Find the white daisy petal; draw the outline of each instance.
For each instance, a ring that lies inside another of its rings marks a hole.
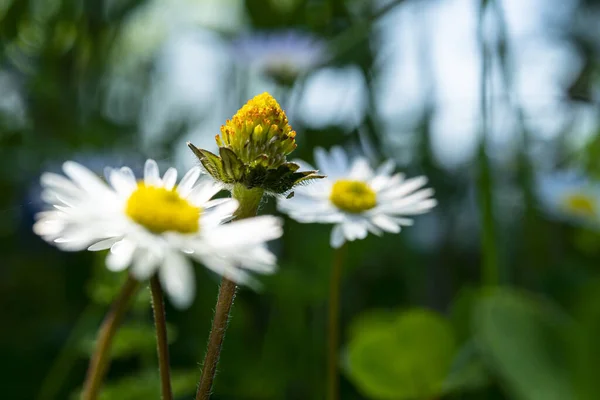
[[[229,247],[250,246],[279,238],[283,234],[281,218],[270,216],[259,216],[254,218],[250,218],[232,222],[228,224],[221,225],[212,230],[205,240],[213,246],[218,248]]]
[[[238,208],[238,201],[234,199],[228,198],[226,199],[219,199],[218,204],[210,207],[206,209],[204,213],[200,219],[200,224],[204,227],[216,227],[221,224],[228,221],[233,217],[234,213]],[[213,232],[210,234],[214,234],[214,230]],[[208,204],[212,202],[206,203]]]
[[[398,186],[390,189],[382,193],[381,197],[385,199],[397,198],[403,196],[412,192],[424,186],[427,182],[427,178],[424,176],[420,176],[418,177],[406,180],[405,182]]]
[[[319,171],[331,178],[335,178],[344,175],[347,171],[348,167],[347,162],[347,158],[344,151],[339,147],[335,147],[330,156],[324,149],[317,147],[314,151],[315,160]]]
[[[199,205],[207,202],[222,189],[222,185],[211,179],[205,179],[195,186],[187,196],[187,199],[194,204],[198,204]]]
[[[393,160],[389,159],[388,159],[378,167],[375,174],[378,176],[387,176],[391,175],[394,170],[396,166],[395,162]]]
[[[160,186],[161,182],[158,165],[155,160],[148,159],[144,166],[144,183],[148,186]]]
[[[169,168],[168,168],[163,177],[163,187],[168,190],[172,190],[175,185],[177,178],[177,171],[175,168],[171,167]]]
[[[379,214],[371,218],[371,222],[376,226],[382,230],[386,232],[395,233],[399,233],[401,229],[399,225],[391,218],[383,214]]]
[[[51,188],[54,192],[59,193],[63,193],[67,194],[71,196],[76,196],[80,195],[81,190],[68,179],[61,175],[53,173],[42,173],[40,180],[42,187]]]
[[[201,173],[200,168],[194,167],[185,174],[177,188],[177,192],[183,197],[187,197],[194,185],[198,179]]]
[[[333,169],[330,165],[330,161],[327,153],[324,148],[317,147],[314,151],[314,156],[317,168],[327,174]]]
[[[136,247],[134,243],[128,240],[121,240],[113,245],[107,257],[106,262],[107,268],[112,271],[116,272],[121,271],[125,269],[131,264],[134,254]]]
[[[416,215],[424,213],[428,211],[437,205],[437,201],[434,199],[427,199],[415,204],[405,206],[401,208],[395,207],[386,208],[381,211],[394,215],[405,215],[407,216],[412,215]]]
[[[131,268],[131,272],[134,277],[140,281],[145,280],[151,277],[156,271],[159,266],[159,262],[163,261],[158,256],[150,251],[146,249],[139,249],[134,255],[133,264]]]
[[[350,179],[362,181],[368,181],[372,176],[373,172],[366,159],[361,157],[357,159],[353,162],[352,166],[348,175],[349,175]]]
[[[335,166],[335,169],[341,173],[343,173],[347,171],[349,167],[348,158],[346,152],[339,146],[333,146],[330,152],[331,157],[330,159]]]
[[[123,167],[119,169],[124,179],[128,181],[130,185],[136,187],[137,183],[135,176],[131,168],[127,167]]]
[[[398,225],[403,226],[411,226],[414,224],[414,220],[413,220],[409,218],[402,218],[389,216],[391,217],[388,217],[395,221]]]
[[[217,198],[219,199],[214,199],[201,203],[202,208],[205,210],[209,210],[225,203],[233,202],[238,205],[237,200],[230,198]]]
[[[342,228],[344,235],[348,241],[353,241],[357,239],[363,239],[367,236],[367,231],[366,227],[361,223],[357,221],[347,220],[342,224]]]
[[[63,170],[68,177],[78,186],[88,192],[96,194],[104,193],[108,188],[101,178],[85,167],[78,163],[72,161],[68,161],[63,164]]]
[[[127,170],[119,169],[121,170],[110,170],[108,174],[108,178],[112,187],[118,192],[124,196],[128,196],[136,189],[137,185],[134,178],[133,182],[129,177]]]
[[[239,285],[253,285],[249,275],[240,268],[236,268],[231,260],[216,256],[216,255],[201,257],[200,261],[209,269]]]
[[[121,238],[117,237],[115,238],[111,238],[103,240],[100,241],[88,247],[87,251],[99,251],[108,249],[112,247],[113,245],[121,240]]]
[[[344,243],[345,242],[345,238],[342,226],[338,224],[333,227],[331,234],[330,240],[330,244],[333,248],[337,248],[341,247]]]
[[[159,276],[161,283],[170,299],[176,307],[185,308],[190,305],[195,295],[195,283],[192,265],[186,257],[175,252],[171,252],[165,258],[164,263],[159,269]]]

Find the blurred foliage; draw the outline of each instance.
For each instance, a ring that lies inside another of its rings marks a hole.
[[[356,383],[371,399],[416,399],[437,397],[443,393],[443,387],[456,351],[456,342],[449,322],[430,311],[414,309],[403,313],[392,321],[385,315],[381,321],[374,321],[374,317],[362,319],[359,326],[353,328],[354,335],[349,338],[348,347],[348,372]]]
[[[228,40],[243,32],[299,28],[328,41],[331,54],[317,69],[353,67],[364,81],[365,112],[351,129],[333,122],[319,127],[300,117],[293,121],[299,147],[292,156],[312,162],[313,147],[341,144],[354,151],[364,150],[372,161],[393,157],[407,174],[427,174],[440,205],[401,234],[372,237],[351,244],[342,287],[342,399],[440,399],[594,400],[600,398],[599,368],[600,302],[599,269],[600,237],[597,231],[547,219],[537,206],[534,177],[538,170],[573,166],[597,180],[600,176],[600,131],[597,120],[585,128],[584,139],[575,129],[585,109],[597,113],[600,70],[597,25],[598,1],[572,2],[571,21],[542,33],[542,41],[567,43],[579,58],[560,87],[557,103],[569,111],[569,118],[551,139],[536,131],[553,110],[534,115],[525,110],[511,66],[526,52],[508,34],[503,9],[509,2],[497,0],[478,1],[477,19],[495,22],[493,32],[473,30],[473,44],[480,40],[491,58],[488,73],[516,118],[515,155],[501,156],[489,131],[476,156],[457,166],[445,167],[434,145],[439,107],[433,70],[445,61],[428,56],[434,49],[426,37],[403,37],[399,45],[422,50],[418,79],[426,82],[423,102],[402,118],[395,114],[384,121],[377,94],[387,89],[379,78],[389,57],[380,22],[399,8],[418,10],[427,1],[315,0],[170,0],[0,0],[0,300],[4,306],[0,338],[2,399],[16,400],[77,398],[96,331],[125,276],[105,271],[102,255],[60,252],[31,234],[32,215],[40,209],[38,178],[42,170],[57,170],[62,160],[80,157],[85,164],[103,164],[114,155],[129,155],[119,161],[137,168],[146,155],[171,163],[186,164],[192,157],[180,159],[184,140],[194,133],[192,121],[171,114],[163,135],[146,141],[141,125],[151,116],[146,109],[170,54],[163,46],[183,31],[200,42],[207,30],[199,18],[185,24],[172,15],[204,15],[222,54],[229,54]],[[304,225],[286,219],[284,238],[273,246],[281,262],[278,274],[264,278],[264,290],[258,294],[242,288],[237,296],[216,382],[214,399],[320,399],[325,390],[326,304],[331,257],[328,226]],[[117,337],[102,399],[137,400],[159,397],[154,338],[148,290],[142,287]],[[219,279],[198,265],[196,301],[188,311],[167,310],[174,389],[180,399],[191,397],[198,379]],[[241,65],[226,65],[238,74],[211,96],[207,106],[191,106],[201,121],[225,109],[232,112],[257,91],[269,90],[283,103],[302,97],[313,71],[282,87],[265,77],[252,81]],[[497,268],[502,288],[482,287],[481,260],[490,260]],[[524,15],[554,21],[547,9],[567,10],[562,0],[556,0],[542,12],[535,7]],[[159,93],[159,111],[170,113],[168,94]],[[481,183],[488,201],[484,221],[480,217]],[[415,12],[398,24],[424,25]],[[187,100],[187,85],[181,84],[172,90]],[[260,210],[265,214],[277,212],[271,199]],[[400,107],[413,100],[408,95],[394,99]],[[486,231],[491,245],[481,246],[481,231]],[[449,103],[463,103],[462,88]],[[521,37],[517,40],[533,45],[534,39]],[[115,101],[114,88],[124,91]],[[233,28],[221,20],[236,21]]]
[[[572,399],[573,394],[568,375],[567,336],[570,320],[552,304],[546,304],[528,295],[505,290],[499,290],[495,292],[483,294],[474,310],[474,335],[485,360],[496,373],[504,380],[507,387],[518,399]]]

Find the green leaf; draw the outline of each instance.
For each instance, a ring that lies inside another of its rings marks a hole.
[[[157,399],[160,397],[160,380],[157,369],[153,368],[132,376],[128,376],[113,382],[110,382],[103,385],[102,390],[99,396],[99,400],[124,400]],[[199,376],[199,372],[195,369],[189,370],[178,370],[172,371],[171,376],[172,388],[174,396],[178,398],[190,398],[194,394]],[[82,396],[79,390],[71,396],[71,400],[78,400]]]
[[[490,380],[485,367],[478,350],[473,342],[471,341],[465,344],[456,355],[449,374],[444,384],[445,392],[451,392],[480,389],[488,385]]]
[[[398,312],[380,309],[378,310],[372,310],[361,314],[353,319],[348,328],[348,336],[351,338],[359,336],[365,331],[374,331],[379,330],[383,331],[388,329],[398,320]]]
[[[598,373],[600,366],[600,281],[596,280],[582,290],[575,309],[578,324],[573,326],[570,338],[572,358],[574,369],[574,383],[577,395],[577,399],[586,400],[595,400],[599,398],[600,390],[600,379],[598,379]]]
[[[462,344],[468,341],[472,335],[472,320],[473,308],[481,294],[481,290],[478,288],[470,287],[466,286],[461,289],[454,299],[450,308],[449,318],[454,330],[458,342]]]
[[[348,364],[347,371],[350,378],[364,394],[373,399],[388,399],[392,400],[433,398],[443,393],[446,378],[456,351],[456,344],[450,324],[442,317],[430,311],[421,309],[413,309],[401,314],[392,322],[386,325],[380,318],[373,325],[363,325],[361,329],[354,328],[348,346]]]
[[[565,316],[554,306],[526,294],[502,288],[480,298],[474,309],[474,330],[476,339],[485,361],[504,381],[508,390],[516,399],[531,400],[568,400],[573,398],[566,369],[567,355],[566,329],[570,323]]]

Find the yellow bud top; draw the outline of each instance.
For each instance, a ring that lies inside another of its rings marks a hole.
[[[296,133],[290,126],[286,115],[278,103],[270,94],[265,92],[248,101],[236,114],[221,127],[221,134],[216,136],[216,141],[219,147],[226,147],[232,150],[240,160],[247,164],[260,163],[269,168],[275,168],[286,162],[286,156],[296,148],[295,137]]]

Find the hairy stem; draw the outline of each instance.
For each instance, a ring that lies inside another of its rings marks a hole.
[[[232,307],[236,291],[236,287],[235,283],[223,277],[220,287],[212,327],[209,338],[208,346],[203,365],[202,373],[200,382],[198,386],[196,397],[197,400],[205,400],[210,398],[215,375],[227,327],[230,311]]]
[[[202,372],[196,395],[196,400],[208,400],[211,394],[227,326],[231,309],[233,304],[236,292],[236,284],[224,276],[220,285],[214,317],[203,364]],[[235,219],[242,219],[252,217],[256,215],[263,193],[262,189],[248,189],[240,185],[236,185],[233,189],[233,197],[239,201],[240,205],[235,215]]]
[[[106,316],[98,332],[96,348],[89,365],[85,382],[82,394],[82,400],[96,400],[98,396],[110,359],[110,350],[114,336],[124,316],[130,301],[139,287],[139,283],[133,278],[129,276],[123,286],[120,293],[114,302],[111,309]]]
[[[162,289],[157,276],[155,275],[150,280],[154,318],[156,329],[157,345],[157,349],[159,364],[159,369],[161,384],[161,396],[162,400],[173,400],[173,396],[171,386],[171,382],[169,360],[169,355],[167,335],[166,318],[164,304]]]

